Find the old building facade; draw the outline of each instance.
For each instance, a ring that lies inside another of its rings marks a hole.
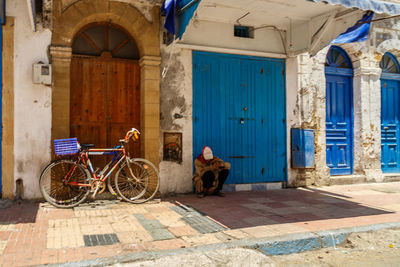
[[[99,146],[111,146],[117,143],[128,128],[137,127],[141,132],[141,141],[130,148],[133,155],[149,159],[160,168],[161,194],[191,192],[192,188],[193,161],[204,145],[211,145],[218,156],[232,163],[232,170],[224,190],[260,190],[287,186],[322,185],[349,181],[382,181],[396,179],[400,162],[397,128],[400,124],[396,107],[399,85],[397,60],[399,39],[397,18],[374,21],[367,41],[331,46],[330,41],[355,23],[367,12],[361,8],[298,0],[287,3],[283,1],[222,1],[202,0],[181,39],[172,42],[163,27],[165,16],[159,11],[163,1],[119,0],[48,0],[37,1],[35,20],[27,16],[32,9],[23,1],[6,1],[6,23],[3,27],[3,74],[2,197],[15,197],[17,180],[22,182],[24,199],[41,198],[38,181],[41,170],[52,157],[52,139],[76,136],[83,142],[92,142]],[[314,165],[308,168],[293,168],[292,161],[291,128],[311,129],[314,134]],[[52,66],[52,83],[47,85],[32,83],[32,64],[41,62]],[[394,14],[377,14],[374,19],[385,18]]]

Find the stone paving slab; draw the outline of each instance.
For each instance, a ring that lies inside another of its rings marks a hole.
[[[193,195],[181,195],[147,203],[135,205],[123,202],[102,200],[83,204],[73,209],[57,209],[46,203],[33,203],[27,202],[15,203],[0,210],[0,266],[25,266],[55,264],[127,255],[142,252],[154,252],[175,249],[184,249],[228,243],[257,238],[271,239],[286,235],[294,235],[309,234],[314,232],[395,222],[400,222],[400,182],[383,184],[348,185],[317,188],[271,190],[267,191],[237,192],[226,193],[224,198],[213,196],[200,199]]]

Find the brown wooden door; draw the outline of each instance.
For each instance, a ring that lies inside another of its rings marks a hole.
[[[137,61],[127,60],[81,57],[73,57],[71,64],[71,72],[70,133],[71,137],[77,137],[79,142],[84,143],[94,143],[98,148],[111,147],[119,144],[118,141],[124,137],[126,132],[133,127],[140,130],[140,105],[139,66]],[[139,156],[140,152],[140,147],[139,142],[130,142],[129,151],[132,156]]]

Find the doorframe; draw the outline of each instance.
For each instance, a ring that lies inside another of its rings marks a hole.
[[[380,84],[381,100],[382,98],[382,83],[385,81],[395,81],[398,83],[399,95],[400,97],[400,64],[396,57],[392,53],[388,52],[386,52],[383,56],[387,55],[389,57],[395,62],[398,73],[393,73],[383,72],[383,69],[380,78]],[[381,169],[383,173],[391,174],[400,172],[400,165],[397,169],[392,172],[390,170],[384,170],[382,167],[382,163],[381,165]],[[381,121],[381,125],[382,123],[382,103],[381,105],[380,113]],[[397,151],[400,156],[400,146],[397,147],[398,151]],[[382,161],[383,152],[381,148],[381,163]],[[398,156],[398,163],[400,163],[400,159]],[[382,139],[382,131],[381,133],[381,141]],[[398,136],[400,136],[400,133],[398,133]],[[399,143],[399,140],[396,141]]]
[[[350,80],[349,88],[350,94],[350,99],[349,103],[351,104],[350,108],[350,112],[351,134],[350,133],[351,138],[350,142],[351,148],[351,159],[350,170],[351,168],[350,174],[344,174],[345,175],[354,175],[354,68],[350,57],[344,49],[340,47],[336,46],[332,46],[330,49],[334,48],[340,51],[342,55],[346,58],[346,61],[350,64],[351,68],[339,68],[335,67],[325,66],[324,72],[325,78],[325,111],[327,107],[326,102],[326,90],[327,78],[326,80],[327,75],[346,77]],[[330,172],[330,176],[343,175],[343,174],[333,174]],[[325,114],[325,126],[326,124],[326,112]],[[326,135],[326,127],[325,129],[325,137]],[[328,56],[329,50],[326,56]],[[326,154],[326,147],[325,152]],[[325,161],[326,163],[326,158]]]
[[[1,144],[1,192],[2,198],[14,198],[14,186],[15,182],[14,171],[14,17],[6,17],[6,25],[1,25],[2,37],[2,55],[1,62],[2,66],[7,66],[7,68],[2,68],[2,88],[1,119],[2,123]]]
[[[283,94],[283,102],[284,108],[283,110],[285,119],[284,128],[284,138],[283,136],[285,153],[284,166],[285,170],[283,179],[278,181],[275,180],[262,183],[270,183],[281,182],[287,184],[288,180],[288,175],[289,171],[288,166],[288,157],[289,159],[288,150],[288,142],[287,138],[288,136],[287,119],[288,121],[287,112],[287,90],[286,86],[287,80],[286,59],[282,58],[273,58],[265,57],[253,56],[238,54],[233,54],[221,53],[213,51],[192,50],[192,90],[193,100],[195,96],[194,93],[194,59],[195,53],[206,55],[215,55],[232,58],[246,59],[255,60],[280,62],[283,63],[283,76],[282,81],[284,89]],[[197,157],[194,152],[194,141],[195,137],[194,130],[194,121],[192,123],[192,154],[193,162]],[[194,105],[192,105],[192,109],[193,119],[194,120]],[[194,172],[194,163],[193,165],[193,174]],[[245,184],[253,184],[251,183],[242,183]]]
[[[127,31],[134,39],[139,51],[140,80],[141,146],[141,156],[149,160],[158,166],[159,162],[160,130],[160,66],[161,62],[160,51],[160,38],[159,33],[160,7],[154,6],[152,10],[152,21],[148,21],[144,15],[137,9],[124,3],[110,0],[104,0],[101,5],[93,6],[92,0],[82,0],[73,3],[64,9],[62,1],[54,1],[53,6],[53,32],[50,50],[53,71],[52,102],[52,130],[51,139],[66,138],[69,134],[70,121],[69,117],[70,95],[70,68],[72,53],[72,44],[75,34],[86,25],[93,23],[106,21],[118,25]]]

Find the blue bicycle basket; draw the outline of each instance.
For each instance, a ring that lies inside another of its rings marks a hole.
[[[55,152],[56,155],[66,155],[75,154],[79,152],[77,138],[69,138],[67,139],[58,139],[54,140]]]

